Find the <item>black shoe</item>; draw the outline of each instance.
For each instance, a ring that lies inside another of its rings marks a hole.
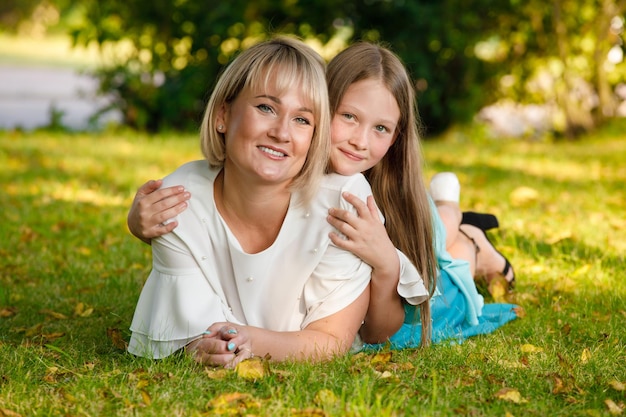
[[[499,226],[498,218],[494,215],[486,213],[480,213],[467,211],[462,213],[462,219],[461,224],[467,224],[472,225],[484,231],[500,227]]]

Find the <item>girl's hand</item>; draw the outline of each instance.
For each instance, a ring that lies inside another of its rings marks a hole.
[[[397,258],[396,249],[388,236],[383,223],[380,219],[378,210],[373,196],[368,196],[366,204],[355,195],[348,193],[343,193],[344,199],[355,207],[357,215],[349,211],[336,208],[330,208],[327,221],[346,237],[343,238],[334,232],[330,233],[329,237],[334,244],[343,249],[348,250],[370,265],[373,269],[384,270],[385,266]]]
[[[193,341],[187,345],[187,350],[192,352],[195,360],[199,363],[212,366],[222,366],[226,368],[233,368],[240,362],[254,356],[252,352],[250,337],[247,329],[243,326],[236,326],[230,323],[214,323],[205,332],[201,338]]]
[[[162,184],[162,180],[150,180],[140,187],[137,192],[128,215],[127,222],[130,232],[143,241],[149,244],[152,238],[156,238],[173,230],[178,224],[175,220],[164,224],[168,220],[173,218],[186,209],[188,204],[187,201],[192,196],[181,186],[176,186],[160,189],[159,188]]]

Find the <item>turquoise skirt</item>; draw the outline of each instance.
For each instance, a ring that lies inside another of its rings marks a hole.
[[[446,271],[442,269],[438,284],[439,294],[431,298],[432,339],[432,343],[450,342],[461,343],[466,339],[473,336],[491,333],[505,324],[517,318],[515,311],[516,305],[500,303],[484,304],[482,314],[478,319],[478,324],[472,325],[466,321],[467,300],[463,294],[450,278]],[[421,324],[419,320],[419,313],[415,306],[405,304],[405,321],[401,328],[390,339],[391,349],[397,349],[419,347],[421,339]],[[375,345],[365,344],[364,349],[380,349],[387,344],[379,344]]]

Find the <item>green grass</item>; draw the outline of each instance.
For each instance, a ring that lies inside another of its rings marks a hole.
[[[624,408],[626,375],[626,204],[625,125],[622,121],[577,142],[554,143],[487,140],[471,130],[460,130],[424,144],[428,174],[451,169],[461,177],[463,207],[497,213],[502,226],[492,237],[516,268],[518,285],[514,300],[524,308],[526,315],[488,336],[473,338],[460,345],[437,345],[428,349],[394,352],[389,363],[371,355],[348,356],[325,364],[272,364],[268,376],[251,382],[232,372],[210,372],[181,355],[158,361],[132,357],[119,347],[118,334],[125,341],[139,291],[150,269],[150,248],[130,236],[124,220],[135,189],[147,179],[162,177],[185,161],[199,158],[198,141],[194,135],[159,135],[152,137],[131,133],[70,134],[5,132],[0,135],[0,415],[45,416],[193,416],[197,415],[404,416],[424,415],[603,416]],[[502,398],[508,387],[513,402]]]

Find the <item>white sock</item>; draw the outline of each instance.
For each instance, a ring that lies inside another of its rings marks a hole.
[[[434,201],[451,201],[459,203],[460,199],[460,184],[456,175],[452,172],[442,172],[434,175],[431,180],[430,185],[430,194]]]

